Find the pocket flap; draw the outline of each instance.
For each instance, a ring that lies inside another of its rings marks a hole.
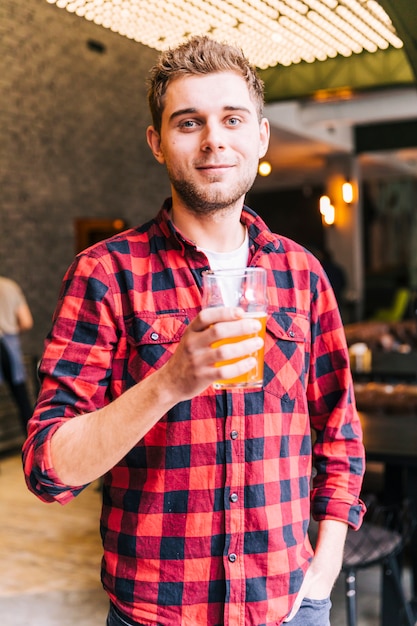
[[[184,333],[189,323],[188,316],[184,313],[165,313],[160,315],[147,313],[141,313],[140,316],[133,318],[128,326],[128,334],[131,341],[135,344],[162,344],[178,342]]]
[[[268,332],[269,332],[278,339],[299,342],[306,342],[310,328],[310,323],[308,318],[299,314],[300,313],[276,311],[271,314],[268,318],[267,325]]]

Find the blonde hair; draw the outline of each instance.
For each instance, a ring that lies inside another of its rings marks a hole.
[[[148,102],[155,130],[160,133],[162,116],[164,105],[164,98],[168,85],[177,78],[192,75],[204,75],[219,72],[232,71],[238,73],[245,81],[256,106],[259,120],[263,117],[264,95],[264,84],[257,74],[255,67],[253,67],[240,49],[230,45],[216,41],[206,36],[197,36],[173,49],[169,49],[161,53],[158,62],[150,71],[148,86]]]

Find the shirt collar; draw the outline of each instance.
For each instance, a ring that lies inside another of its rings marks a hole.
[[[256,250],[261,248],[267,249],[263,251],[275,251],[279,249],[280,243],[278,235],[274,234],[256,212],[244,204],[241,215],[241,221],[248,229],[250,247],[254,245]],[[177,230],[170,217],[170,213],[172,206],[172,198],[170,197],[165,200],[159,213],[156,219],[162,231],[167,238],[172,240],[173,244],[184,252],[186,248],[190,249],[197,250],[195,243],[185,237]]]

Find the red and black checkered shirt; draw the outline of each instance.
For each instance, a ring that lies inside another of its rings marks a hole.
[[[179,403],[105,476],[101,526],[104,549],[102,581],[111,599],[124,614],[141,623],[167,626],[278,625],[288,614],[313,554],[307,535],[311,505],[314,518],[342,520],[357,528],[364,512],[358,498],[364,469],[364,456],[359,418],[355,409],[346,343],[335,297],[316,258],[291,240],[272,234],[260,218],[245,206],[241,220],[248,227],[250,244],[249,264],[267,269],[269,306],[265,350],[265,382],[262,390],[206,391],[191,400]],[[201,272],[209,266],[206,256],[176,231],[167,214],[168,203],[153,221],[97,244],[79,255],[65,276],[52,328],[41,363],[42,387],[23,452],[28,487],[43,500],[66,503],[80,491],[60,483],[51,462],[50,439],[66,418],[98,409],[162,366],[174,351],[186,328],[201,308]],[[311,428],[317,435],[312,449]]]

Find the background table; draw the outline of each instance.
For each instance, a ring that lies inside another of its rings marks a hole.
[[[417,415],[411,414],[385,414],[381,412],[359,411],[363,432],[363,438],[367,460],[383,463],[384,467],[384,500],[389,504],[399,502],[408,497],[412,504],[412,509],[417,520]],[[398,618],[395,594],[391,588],[389,576],[384,576],[382,603],[382,626],[393,626]],[[413,594],[417,598],[417,532],[412,537],[410,548],[410,554],[413,578]]]
[[[409,468],[417,467],[417,414],[401,414],[365,411],[359,411],[363,432],[363,439],[368,460],[376,461],[391,465]]]

